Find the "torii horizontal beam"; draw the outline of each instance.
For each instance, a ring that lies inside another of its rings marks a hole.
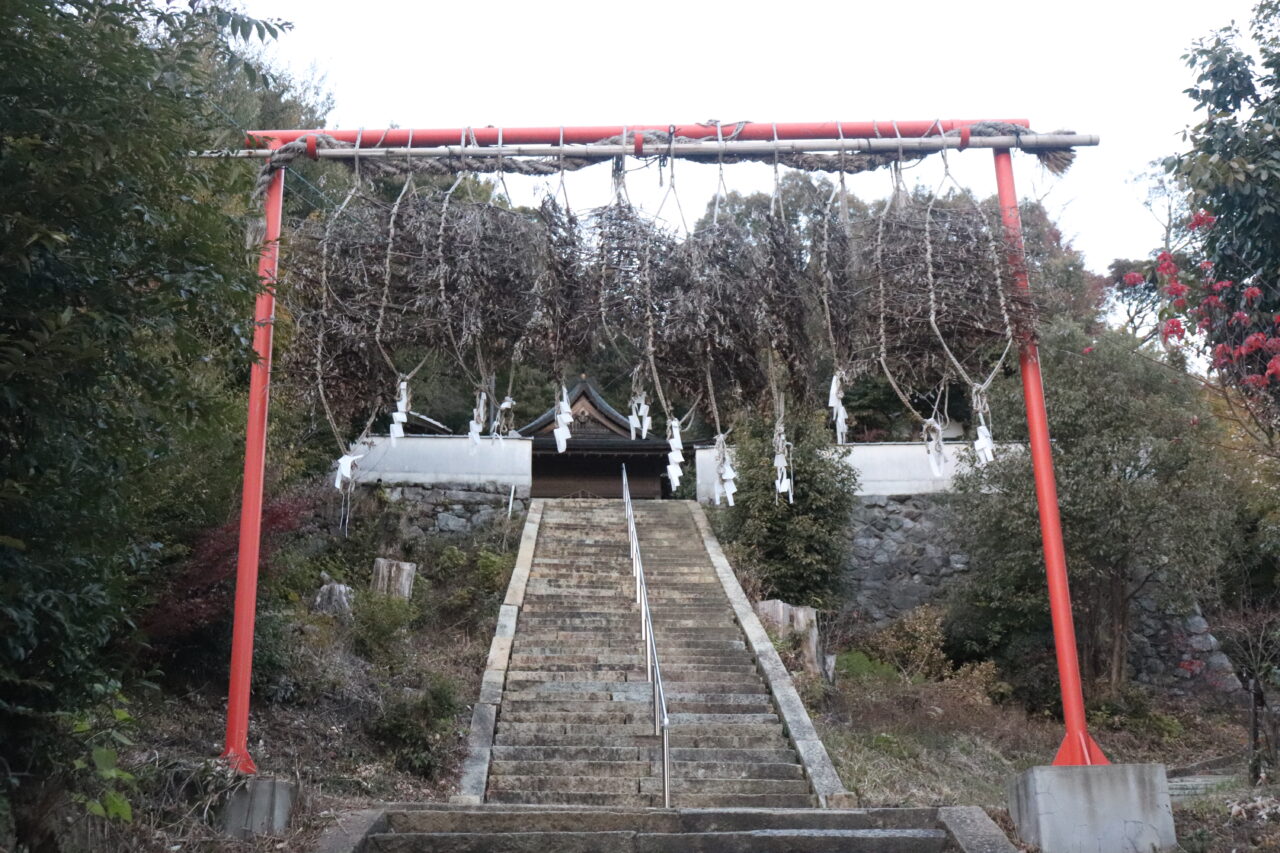
[[[695,124],[655,124],[503,128],[496,126],[423,129],[396,128],[344,130],[304,129],[255,130],[247,133],[246,147],[282,145],[314,133],[323,133],[361,148],[404,148],[452,145],[490,146],[501,144],[537,145],[564,144],[586,144],[630,133],[654,131],[692,139],[758,141],[815,139],[908,138],[938,135],[976,125],[996,123],[1030,128],[1028,119],[936,120],[782,123],[709,121]]]

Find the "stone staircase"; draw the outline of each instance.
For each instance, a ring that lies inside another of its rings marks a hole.
[[[979,808],[857,809],[838,779],[787,674],[745,599],[696,505],[679,502],[638,502],[636,516],[671,724],[672,808],[662,807],[662,746],[654,731],[651,688],[646,677],[622,501],[567,499],[533,503],[473,716],[470,753],[452,803],[400,805],[349,813],[320,840],[315,853],[879,853],[1016,853],[1002,833]]]
[[[498,715],[485,802],[572,805],[649,806],[662,804],[660,739],[653,734],[652,690],[646,679],[622,503],[618,501],[562,500],[545,504]],[[816,805],[799,759],[789,742],[686,505],[678,502],[638,502],[636,513],[671,721],[672,806],[736,806],[809,807]]]

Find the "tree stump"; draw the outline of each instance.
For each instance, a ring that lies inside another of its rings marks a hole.
[[[833,680],[834,674],[834,663],[828,660],[819,635],[817,611],[811,607],[790,605],[778,599],[756,602],[755,608],[759,617],[772,624],[784,636],[793,633],[801,635],[802,660],[806,671]]]
[[[411,598],[416,571],[416,563],[396,561],[383,558],[375,558],[371,586],[373,592],[400,598],[407,600]]]

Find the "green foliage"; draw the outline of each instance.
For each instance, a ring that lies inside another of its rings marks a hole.
[[[417,616],[417,610],[412,602],[398,597],[366,592],[357,596],[353,604],[353,645],[359,654],[376,663],[393,666],[399,658],[399,650],[408,629]]]
[[[418,695],[390,702],[368,725],[369,734],[390,749],[394,756],[397,768],[431,779],[438,773],[453,743],[453,729],[456,716],[462,709],[454,684],[440,677],[431,677]]]
[[[1234,519],[1234,492],[1214,456],[1219,438],[1196,381],[1138,348],[1136,338],[1112,331],[1090,337],[1071,324],[1059,323],[1044,330],[1041,351],[1061,515],[1085,680],[1105,677],[1113,691],[1124,682],[1130,612],[1135,595],[1160,591],[1174,604],[1204,593],[1224,562]],[[975,571],[950,616],[949,632],[963,656],[994,657],[1023,700],[1036,704],[1053,704],[1050,626],[1030,454],[1010,450],[993,463],[958,476],[952,498],[958,544],[970,554]],[[1011,432],[1024,430],[1018,382],[1012,376],[994,388],[996,423]]]
[[[836,671],[839,678],[876,681],[885,680],[894,680],[898,678],[898,671],[892,666],[872,658],[862,651],[852,650],[838,654],[836,662]]]
[[[1096,730],[1126,731],[1156,741],[1174,741],[1186,733],[1183,724],[1176,716],[1160,711],[1153,707],[1152,696],[1143,688],[1137,685],[1130,684],[1091,703],[1087,709],[1088,723]]]
[[[792,603],[821,605],[834,591],[835,582],[848,547],[847,522],[856,490],[856,474],[830,451],[830,438],[820,415],[796,415],[788,419],[788,438],[794,442],[793,462],[796,487],[794,505],[775,492],[771,425],[759,419],[750,419],[736,427],[735,467],[738,472],[735,506],[720,515],[723,536],[744,562],[763,577],[763,595],[780,597]]]
[[[223,119],[212,112],[218,79],[233,53],[228,40],[273,36],[277,26],[202,4],[16,0],[0,11],[0,216],[0,504],[6,522],[0,542],[0,757],[19,767],[57,761],[58,719],[92,706],[115,688],[131,662],[133,623],[158,574],[184,556],[183,543],[198,529],[223,523],[235,489],[253,299],[259,285],[244,250],[241,209],[230,200],[246,197],[251,178],[240,164],[193,160],[187,153],[225,138]]]
[[[420,602],[420,624],[432,626],[451,625],[477,626],[493,616],[504,593],[514,565],[514,552],[497,541],[487,541],[496,530],[480,534],[470,543],[445,545],[440,551],[421,556],[421,573],[425,582],[415,589],[415,600]]]
[[[134,745],[131,735],[136,722],[128,710],[123,696],[116,694],[100,704],[97,708],[74,721],[66,735],[69,741],[79,745],[81,754],[72,760],[71,768],[74,781],[71,799],[83,806],[88,814],[108,820],[132,822],[133,810],[128,796],[137,786],[136,776],[119,766],[120,750]]]

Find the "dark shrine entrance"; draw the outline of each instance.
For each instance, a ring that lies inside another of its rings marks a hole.
[[[621,498],[621,466],[626,465],[632,496],[637,499],[655,499],[670,496],[670,486],[665,474],[669,450],[666,440],[650,432],[650,437],[631,439],[628,419],[607,403],[592,384],[584,378],[569,390],[569,401],[574,420],[565,452],[559,453],[551,432],[555,427],[554,407],[518,431],[521,435],[533,437],[531,497],[538,498],[584,497]]]

